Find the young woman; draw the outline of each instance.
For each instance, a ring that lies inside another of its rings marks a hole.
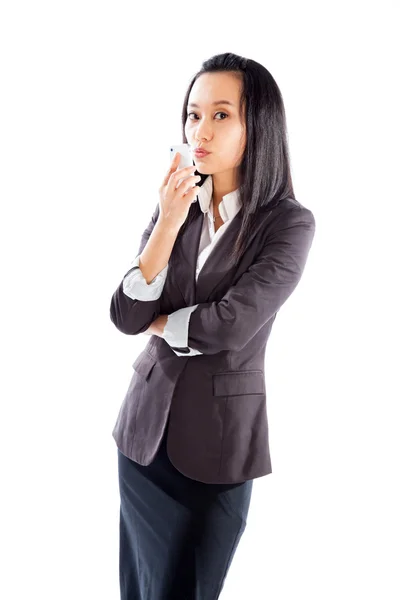
[[[139,246],[138,254],[112,297],[110,315],[114,325],[127,335],[150,334],[146,348],[136,357],[132,378],[112,433],[118,448],[120,507],[120,587],[122,600],[217,600],[238,544],[245,528],[254,478],[271,474],[264,368],[265,349],[276,314],[300,281],[314,236],[315,226],[314,214],[295,199],[290,172],[284,106],[278,86],[268,70],[256,62],[227,52],[208,59],[190,83],[182,109],[183,141],[203,151],[194,156],[195,166],[178,170],[179,155],[175,157],[159,189],[159,201]]]

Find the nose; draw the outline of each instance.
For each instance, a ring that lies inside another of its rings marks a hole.
[[[194,138],[195,138],[197,142],[205,141],[209,140],[212,136],[211,128],[203,121],[202,123],[198,122],[198,124],[195,128]]]

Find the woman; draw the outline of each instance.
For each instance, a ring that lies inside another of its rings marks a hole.
[[[112,298],[110,316],[117,329],[128,335],[148,333],[151,339],[133,363],[134,372],[112,433],[118,448],[120,498],[120,584],[122,600],[213,600],[219,597],[232,560],[246,524],[254,478],[272,473],[269,449],[264,368],[265,348],[276,314],[300,281],[315,232],[314,214],[295,199],[291,180],[283,101],[277,83],[262,65],[227,52],[207,60],[191,82],[182,107],[183,141],[210,153],[194,157],[195,167],[177,169],[179,155],[175,156],[159,190],[159,202],[141,240],[138,254]]]

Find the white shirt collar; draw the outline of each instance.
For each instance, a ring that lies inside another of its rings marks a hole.
[[[241,207],[241,203],[239,197],[239,188],[225,195],[224,195],[218,207],[219,212],[223,221],[225,222],[232,219],[239,211]],[[200,188],[198,194],[198,198],[201,209],[204,213],[210,212],[212,214],[213,206],[210,207],[213,189],[212,176],[209,175]]]

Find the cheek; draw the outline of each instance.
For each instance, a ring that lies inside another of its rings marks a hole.
[[[245,135],[245,131],[243,127],[239,124],[238,124],[233,127],[231,127],[229,132],[228,133],[230,139],[236,143],[236,145],[240,144],[242,139]]]
[[[242,127],[241,127],[239,132],[238,139],[238,145],[240,148],[240,150],[242,153],[246,145],[246,129]]]
[[[184,131],[187,138],[190,139],[190,138],[193,134],[193,127],[191,126],[191,122],[187,120],[185,124]]]
[[[235,131],[235,135],[231,138],[231,142],[230,147],[231,147],[230,154],[231,159],[236,163],[242,159],[243,153],[245,149],[246,143],[246,135],[244,130],[240,127]]]
[[[227,149],[229,148],[228,152],[232,155],[232,154],[236,155],[238,151],[242,151],[244,147],[246,142],[246,138],[245,131],[241,126],[239,126],[232,129],[226,139],[229,143],[227,145]]]

